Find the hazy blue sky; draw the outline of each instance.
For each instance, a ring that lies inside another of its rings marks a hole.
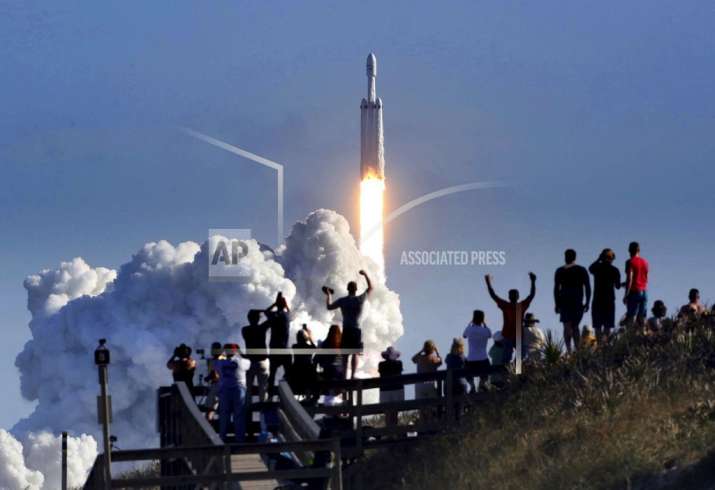
[[[397,346],[410,355],[426,337],[434,337],[445,351],[451,338],[460,334],[474,307],[485,308],[491,325],[498,328],[500,318],[484,292],[483,274],[491,272],[500,293],[513,286],[526,289],[529,269],[540,275],[534,309],[546,328],[558,328],[551,301],[552,276],[566,247],[576,247],[585,266],[606,246],[615,248],[621,266],[628,240],[639,239],[652,267],[651,298],[663,297],[671,308],[684,301],[689,286],[701,287],[705,300],[715,299],[712,262],[715,104],[715,6],[711,1],[553,2],[369,2],[145,1],[141,2],[7,1],[0,3],[0,243],[0,382],[5,387],[0,426],[9,427],[30,408],[21,401],[13,359],[29,336],[23,277],[79,255],[95,266],[118,267],[147,240],[204,240],[209,227],[250,227],[257,238],[273,244],[275,231],[275,174],[182,135],[176,127],[189,126],[286,164],[286,226],[318,207],[329,207],[354,219],[359,156],[359,102],[365,91],[365,56],[373,50],[379,59],[378,91],[384,102],[389,209],[438,188],[478,180],[505,180],[511,188],[465,193],[434,201],[395,220],[387,232],[387,266],[390,287],[401,294],[406,334]],[[398,264],[403,249],[495,249],[507,250],[506,267],[409,267]]]

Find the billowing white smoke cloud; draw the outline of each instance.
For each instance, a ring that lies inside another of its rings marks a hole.
[[[254,240],[246,240],[248,254],[240,260],[247,265],[248,275],[229,282],[211,282],[208,278],[208,245],[186,242],[175,246],[165,241],[148,243],[116,272],[105,268],[92,268],[79,258],[61,265],[58,270],[43,272],[26,280],[32,338],[15,360],[21,374],[21,389],[24,397],[38,402],[34,412],[14,426],[13,433],[27,440],[30,432],[70,430],[74,434],[97,434],[96,399],[99,388],[92,354],[99,338],[107,338],[112,354],[110,385],[113,401],[113,433],[119,436],[119,447],[155,447],[158,443],[155,431],[155,389],[172,381],[165,364],[175,346],[182,342],[195,347],[206,347],[213,341],[241,341],[240,329],[250,308],[267,307],[281,290],[292,306],[294,330],[308,322],[319,336],[323,335],[336,314],[325,310],[321,286],[327,283],[343,295],[347,281],[358,279],[357,270],[366,269],[373,279],[374,289],[362,319],[367,356],[366,369],[372,372],[379,351],[399,337],[403,332],[398,295],[387,289],[373,262],[360,255],[346,220],[334,211],[318,210],[293,227],[291,234],[275,254],[265,250]],[[80,439],[82,458],[97,451],[95,440]],[[25,455],[32,463],[33,454],[41,454],[37,437],[29,442],[35,450]],[[76,468],[85,469],[82,462]]]
[[[44,480],[43,474],[38,471],[34,471],[27,468],[23,454],[23,445],[5,430],[0,429],[0,488],[5,489],[25,489],[36,490],[42,487]]]

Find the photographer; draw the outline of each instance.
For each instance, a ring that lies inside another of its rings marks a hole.
[[[167,368],[171,370],[174,383],[175,382],[184,382],[191,392],[194,387],[193,379],[197,364],[195,360],[191,357],[192,349],[183,343],[175,349],[172,356],[167,363]]]

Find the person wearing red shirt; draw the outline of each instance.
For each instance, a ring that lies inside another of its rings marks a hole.
[[[632,325],[635,319],[639,327],[643,330],[647,313],[647,293],[649,266],[648,261],[640,256],[640,245],[636,242],[631,242],[629,246],[630,259],[626,261],[625,270],[626,275],[624,303],[627,308],[626,317],[624,323],[628,326]]]

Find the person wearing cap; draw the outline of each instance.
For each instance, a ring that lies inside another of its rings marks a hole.
[[[396,377],[402,375],[403,369],[402,361],[399,360],[401,353],[390,345],[386,350],[381,353],[383,360],[378,365],[378,370],[380,377],[389,380],[389,378]],[[393,382],[389,383],[381,383],[380,390],[380,403],[384,403],[404,401],[404,386],[398,382]],[[386,425],[397,425],[398,421],[398,413],[395,411],[391,411],[385,414]]]
[[[233,417],[235,441],[240,442],[244,441],[245,435],[246,380],[246,367],[240,354],[238,344],[229,343],[224,345],[225,359],[216,360],[214,365],[220,377],[219,382],[219,423],[221,439],[226,443],[229,421]]]
[[[540,360],[542,356],[546,343],[546,337],[543,331],[536,325],[541,322],[531,313],[527,313],[524,322],[524,328],[523,351],[525,359],[533,361]]]
[[[485,323],[485,315],[483,311],[474,309],[472,321],[466,327],[463,333],[463,338],[467,339],[469,348],[468,356],[466,362],[466,367],[473,376],[479,377],[479,388],[483,389],[490,371],[491,366],[487,352],[487,344],[493,333]],[[472,390],[476,390],[472,376],[469,382]]]

